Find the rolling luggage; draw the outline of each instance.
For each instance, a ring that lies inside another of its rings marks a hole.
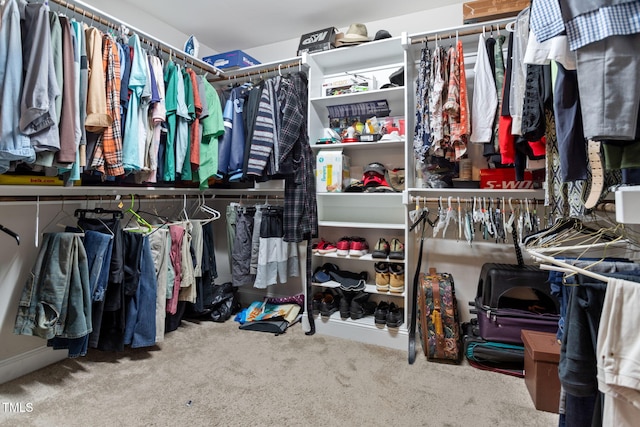
[[[462,354],[462,339],[454,283],[452,275],[447,273],[436,273],[435,269],[430,269],[428,274],[421,273],[418,291],[417,311],[418,331],[424,353],[428,360],[443,362],[460,363]]]
[[[516,265],[492,263],[487,263],[482,266],[474,304],[477,316],[480,335],[484,340],[522,345],[521,330],[525,329],[543,332],[557,332],[559,317],[559,305],[557,299],[551,295],[547,272],[531,265]]]

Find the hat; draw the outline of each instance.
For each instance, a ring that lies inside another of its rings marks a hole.
[[[350,25],[348,30],[340,40],[342,44],[358,44],[369,41],[367,27],[363,24],[355,23]]]
[[[363,183],[366,190],[372,187],[390,187],[388,183],[385,178],[387,173],[387,169],[384,165],[380,163],[375,162],[367,165],[364,170],[363,179]]]
[[[390,38],[392,37],[390,33],[386,30],[378,30],[375,35],[374,40],[379,40],[383,39]]]

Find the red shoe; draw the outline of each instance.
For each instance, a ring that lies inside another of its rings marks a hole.
[[[321,239],[321,240],[314,245],[313,252],[321,254],[331,253],[332,252],[336,252],[337,248],[334,244],[326,241],[322,238]]]
[[[364,238],[354,237],[351,241],[349,249],[349,256],[356,256],[360,257],[365,255],[369,252],[369,248],[368,244]]]
[[[338,241],[336,245],[337,249],[337,255],[342,256],[346,256],[350,254],[351,237],[343,237]]]

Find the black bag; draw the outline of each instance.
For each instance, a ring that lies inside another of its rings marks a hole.
[[[518,377],[524,377],[524,345],[519,345],[493,342],[482,339],[479,335],[479,331],[477,319],[472,319],[471,322],[464,322],[461,327],[463,334],[464,354],[470,365],[476,368]]]

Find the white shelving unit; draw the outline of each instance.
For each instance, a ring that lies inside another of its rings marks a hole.
[[[407,90],[406,86],[381,89],[374,88],[364,92],[327,96],[322,95],[322,84],[327,79],[343,75],[370,73],[388,76],[406,64],[406,34],[399,37],[370,42],[347,48],[336,49],[302,56],[309,70],[309,135],[314,152],[324,149],[340,149],[350,157],[352,167],[361,168],[372,162],[382,162],[388,169],[408,167],[407,143],[405,139],[400,141],[360,142],[323,145],[315,145],[316,140],[324,136],[324,129],[329,127],[329,107],[339,105],[382,100],[387,102],[391,116],[404,118],[406,123],[406,106]],[[356,236],[365,238],[372,251],[380,238],[390,241],[395,237],[404,243],[407,238],[407,219],[402,193],[317,193],[320,236],[333,243],[345,236]],[[315,322],[318,333],[404,350],[408,347],[407,314],[407,280],[409,276],[405,272],[405,293],[378,292],[375,285],[375,263],[381,261],[406,265],[404,260],[375,259],[369,254],[361,257],[341,256],[330,254],[314,254],[313,269],[326,263],[333,263],[345,270],[355,272],[368,271],[368,280],[364,291],[370,294],[369,300],[377,303],[381,301],[393,302],[405,310],[405,321],[399,328],[389,328],[384,325],[375,325],[373,315],[356,320],[340,318],[339,311],[328,317],[317,316]],[[313,283],[316,289],[340,287],[337,282]],[[386,83],[378,81],[378,87]]]

